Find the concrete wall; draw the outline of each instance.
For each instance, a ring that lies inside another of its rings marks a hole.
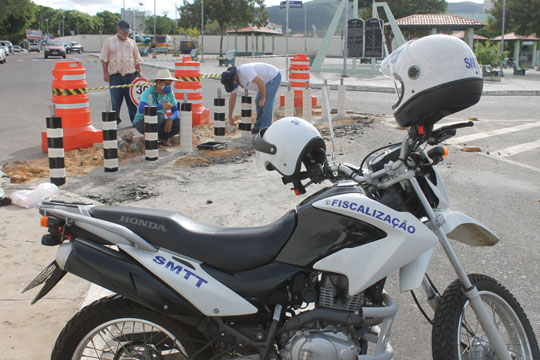
[[[240,52],[263,52],[277,54],[286,54],[286,37],[254,36],[241,36],[225,35],[223,39],[223,51],[234,49]],[[104,41],[114,35],[108,34],[101,35],[83,35],[59,37],[58,40],[65,41],[77,41],[83,45],[85,51],[92,52],[100,52]],[[307,46],[307,54],[315,54],[319,48],[324,38],[307,38],[306,42],[303,37],[289,37],[288,42],[289,54],[298,53],[306,53],[306,44]],[[204,50],[205,54],[219,54],[220,36],[204,36]],[[327,56],[342,56],[343,48],[343,40],[337,37],[331,40]],[[172,36],[176,49],[178,49],[180,40],[184,39],[184,36]],[[200,37],[199,44],[201,44]]]

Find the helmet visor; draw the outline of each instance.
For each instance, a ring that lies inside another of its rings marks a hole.
[[[394,79],[396,65],[401,54],[405,49],[413,41],[408,41],[395,50],[382,61],[380,65],[380,70],[386,77]]]
[[[398,107],[402,100],[404,93],[404,85],[402,80],[398,73],[397,74],[396,67],[400,56],[404,53],[406,49],[414,40],[412,40],[405,43],[395,50],[381,62],[380,69],[383,75],[393,80],[397,98],[396,103],[392,107],[394,110]]]

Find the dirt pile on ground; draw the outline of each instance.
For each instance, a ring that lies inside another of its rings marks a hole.
[[[214,164],[237,163],[248,161],[248,158],[254,155],[254,151],[249,143],[212,150],[194,151],[193,155],[181,155],[175,162],[177,166],[206,167]],[[65,153],[65,165],[67,177],[74,177],[84,175],[97,168],[103,167],[103,150],[101,145],[86,149],[76,149]],[[48,158],[41,158],[24,161],[15,161],[4,165],[1,170],[9,177],[11,183],[23,183],[30,180],[48,179],[49,175]],[[379,119],[375,116],[364,114],[347,113],[344,117],[333,120],[335,137],[360,133],[374,121]],[[120,166],[124,166],[133,158],[143,156],[145,150],[143,140],[139,133],[134,133],[130,130],[119,134],[118,151],[119,162]],[[213,124],[195,127],[193,131],[193,146],[213,140]],[[328,124],[324,123],[316,126],[326,141],[330,138]],[[172,142],[173,146],[168,147],[160,146],[160,151],[177,151],[179,147],[179,138],[177,135]],[[238,130],[235,134],[227,134],[233,136],[238,135]],[[240,116],[235,116],[235,120],[239,120]]]

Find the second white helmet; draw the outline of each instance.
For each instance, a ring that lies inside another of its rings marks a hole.
[[[267,170],[276,170],[285,177],[294,177],[298,176],[303,163],[307,168],[312,163],[324,164],[326,160],[326,148],[325,143],[317,129],[311,124],[305,120],[295,117],[286,117],[275,122],[268,128],[264,129],[252,139],[254,147],[257,152],[258,161],[262,162],[264,166]]]

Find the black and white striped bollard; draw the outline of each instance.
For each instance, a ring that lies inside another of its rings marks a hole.
[[[66,174],[64,158],[63,132],[62,125],[62,118],[56,116],[56,112],[53,104],[51,110],[51,117],[46,117],[46,124],[47,142],[50,178],[50,182],[58,186],[60,186],[66,183]]]
[[[192,128],[193,124],[192,111],[192,103],[188,102],[187,103],[184,97],[184,102],[180,104],[181,113],[180,114],[180,152],[188,154],[192,152]]]
[[[116,111],[110,111],[108,101],[107,104],[107,111],[102,112],[102,124],[103,140],[104,162],[104,172],[114,172],[118,171],[118,149],[117,132]]]
[[[219,87],[217,90],[217,98],[214,99],[214,142],[225,142],[225,129],[226,125],[225,120],[225,98],[221,98],[221,90]]]
[[[249,94],[247,89],[245,89],[244,96],[241,97],[241,121],[238,128],[242,131],[242,138],[251,138],[252,110],[252,98]]]
[[[145,160],[154,161],[158,159],[158,126],[157,107],[153,106],[145,106],[144,113],[144,127],[145,149]]]

